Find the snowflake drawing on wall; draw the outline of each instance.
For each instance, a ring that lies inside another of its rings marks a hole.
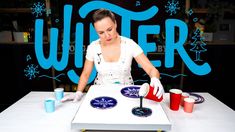
[[[30,64],[32,65],[26,65],[28,66],[24,69],[25,75],[25,76],[29,78],[29,80],[31,80],[36,77],[37,74],[39,74],[38,67],[38,65]]]
[[[42,16],[42,13],[45,12],[46,12],[45,5],[43,3],[39,2],[36,3],[35,2],[31,8],[33,16],[34,15],[36,15],[36,17],[41,16]]]
[[[189,45],[194,46],[189,50],[196,53],[196,57],[195,61],[202,61],[200,58],[200,53],[203,52],[207,51],[207,49],[205,49],[206,44],[203,42],[203,37],[201,37],[201,33],[200,29],[197,28],[195,32],[194,31],[194,36],[191,38],[195,41],[193,42]]]
[[[169,0],[167,3],[166,7],[165,5],[166,11],[168,14],[169,12],[171,17],[172,15],[177,13],[177,10],[181,9],[180,8],[179,6],[178,8],[179,2],[176,0],[170,0],[172,1]]]

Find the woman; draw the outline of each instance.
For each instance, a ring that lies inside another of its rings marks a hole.
[[[104,9],[98,9],[93,15],[93,24],[96,31],[99,37],[99,39],[93,42],[88,46],[87,51],[86,58],[83,70],[78,83],[78,87],[76,92],[62,99],[62,102],[69,100],[73,100],[75,102],[81,99],[83,94],[82,92],[86,85],[89,77],[92,71],[93,66],[95,65],[97,72],[97,76],[94,82],[95,85],[118,84],[127,85],[134,85],[133,80],[131,74],[131,69],[132,59],[134,58],[139,65],[141,66],[151,79],[150,85],[154,87],[154,94],[160,99],[164,91],[163,87],[159,79],[160,75],[157,69],[153,66],[149,60],[144,54],[142,49],[132,40],[128,38],[119,35],[117,31],[117,23],[114,15],[111,11]]]

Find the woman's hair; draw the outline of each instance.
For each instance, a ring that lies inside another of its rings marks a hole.
[[[115,15],[109,10],[102,8],[94,12],[93,17],[92,15],[93,20],[93,24],[98,21],[106,17],[109,17],[115,24],[116,22]]]

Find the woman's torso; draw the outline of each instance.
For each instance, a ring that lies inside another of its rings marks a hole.
[[[93,43],[93,50],[94,61],[93,59],[97,72],[97,76],[94,82],[95,85],[114,84],[132,85],[134,84],[133,81],[131,74],[131,66],[133,58],[133,51],[135,48],[129,43],[133,43],[133,41],[131,41],[127,38],[123,37],[121,37],[120,51],[120,55],[118,60],[113,62],[109,62],[105,60],[103,55],[101,46],[98,40]],[[140,52],[141,51],[136,51],[136,52]]]

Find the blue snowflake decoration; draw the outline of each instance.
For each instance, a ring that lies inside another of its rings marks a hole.
[[[36,77],[37,74],[39,74],[38,67],[38,65],[30,64],[32,65],[26,65],[28,66],[24,69],[25,75],[25,76],[29,78],[29,80],[31,80]]]
[[[34,13],[36,15],[36,17],[41,16],[42,16],[42,13],[45,12],[46,12],[45,5],[43,3],[39,2],[35,3],[34,4],[31,8],[32,12],[33,15]]]
[[[179,2],[178,1],[172,0],[170,1],[168,1],[166,7],[165,5],[166,11],[168,14],[169,12],[171,17],[173,14],[176,14],[177,10],[181,9],[180,8],[179,6],[178,8]]]

